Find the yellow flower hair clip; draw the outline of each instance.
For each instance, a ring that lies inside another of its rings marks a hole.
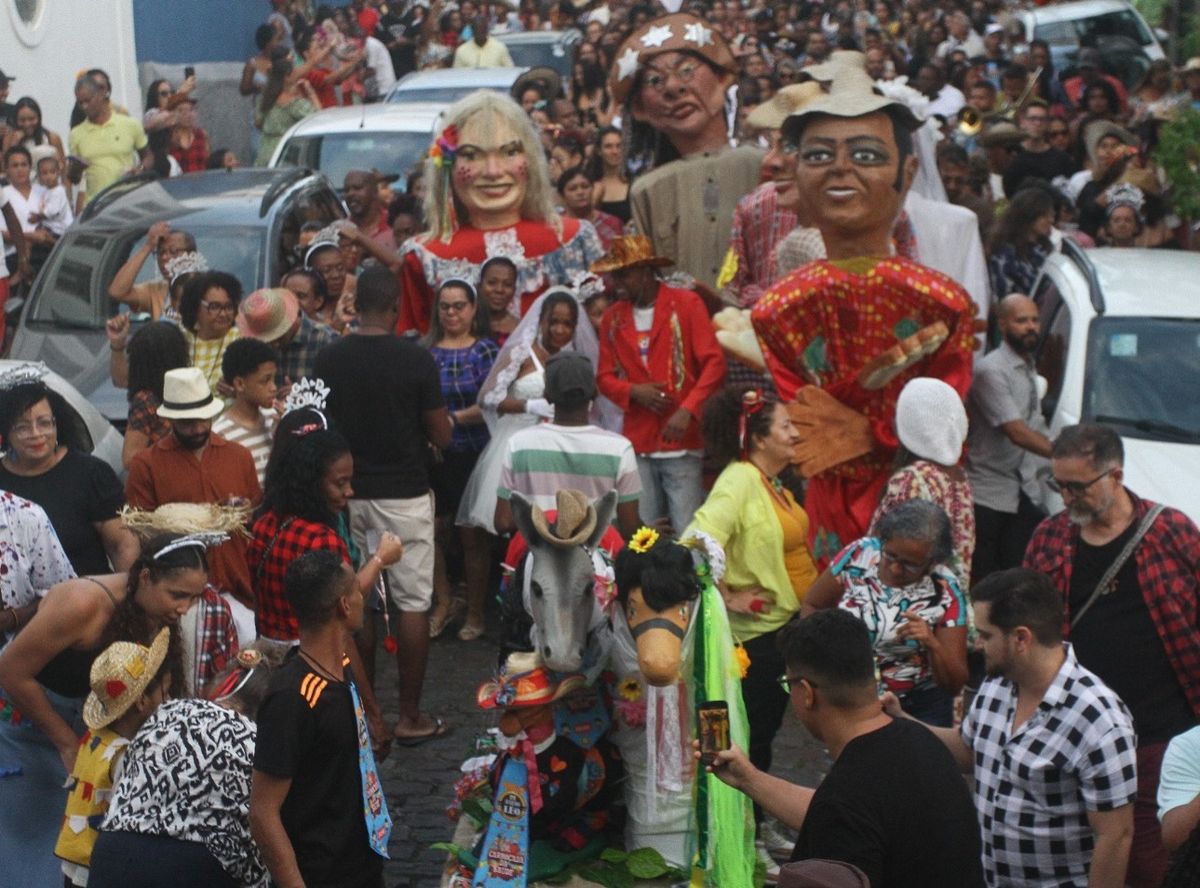
[[[629,548],[640,554],[644,554],[655,545],[659,538],[659,533],[655,530],[646,526],[642,526],[633,536],[629,542]]]

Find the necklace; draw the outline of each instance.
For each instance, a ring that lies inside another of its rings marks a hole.
[[[302,648],[298,646],[297,649],[299,654],[323,677],[335,682],[342,682],[344,679],[335,675],[323,666],[317,659]]]
[[[783,483],[778,475],[772,476],[768,475],[761,467],[751,461],[751,462],[759,472],[764,483],[773,495],[785,509],[792,511],[792,505],[785,493],[785,489]]]

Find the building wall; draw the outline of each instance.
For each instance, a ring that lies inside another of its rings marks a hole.
[[[42,107],[44,125],[67,140],[70,110],[74,104],[73,84],[78,71],[93,67],[103,68],[113,81],[113,100],[139,114],[142,103],[135,60],[133,3],[129,0],[41,0],[21,3],[21,8],[36,10],[28,23],[19,15],[16,0],[0,0],[0,68],[17,81],[11,84],[9,102],[24,96],[34,97]],[[175,0],[158,0],[166,7]]]
[[[138,61],[181,65],[212,61],[244,61],[256,53],[253,36],[257,26],[264,23],[271,10],[267,0],[133,0],[136,40],[136,57]]]

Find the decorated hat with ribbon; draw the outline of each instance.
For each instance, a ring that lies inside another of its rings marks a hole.
[[[557,675],[544,667],[536,653],[518,652],[509,655],[499,673],[495,678],[481,684],[477,692],[477,704],[484,709],[531,707],[546,705],[584,686],[585,678],[578,674]]]
[[[166,657],[170,635],[169,628],[163,627],[149,647],[132,642],[114,642],[100,654],[93,663],[90,674],[91,692],[85,701],[82,714],[85,723],[91,731],[103,728],[122,716],[146,692]]]

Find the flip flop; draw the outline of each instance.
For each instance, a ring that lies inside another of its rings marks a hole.
[[[435,717],[433,727],[429,731],[417,734],[407,735],[394,734],[396,744],[406,747],[415,747],[423,744],[431,740],[448,734],[450,729],[443,719]]]
[[[467,642],[476,640],[484,635],[486,628],[482,623],[478,624],[474,624],[468,621],[460,629],[456,636],[461,640]]]
[[[466,610],[466,601],[455,597],[440,620],[436,617],[431,619],[429,629],[429,638],[435,639],[442,635],[451,624],[462,618]]]

